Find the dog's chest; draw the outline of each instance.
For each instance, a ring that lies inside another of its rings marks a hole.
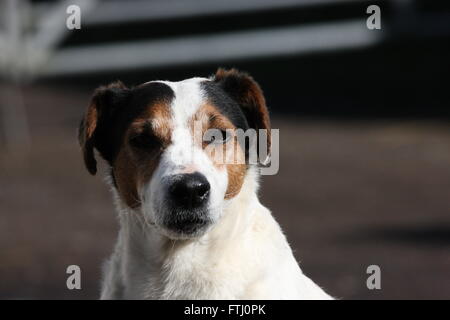
[[[161,299],[239,299],[245,291],[246,285],[249,281],[244,273],[242,267],[238,267],[236,260],[232,259],[226,254],[215,257],[208,256],[200,250],[190,250],[188,249],[183,252],[178,252],[177,255],[166,260],[159,271],[150,277],[151,282],[150,286],[156,289],[151,292],[152,296],[146,298]]]

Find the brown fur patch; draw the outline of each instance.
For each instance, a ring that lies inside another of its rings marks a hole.
[[[140,199],[138,195],[138,181],[140,180],[139,175],[139,171],[135,163],[131,160],[126,148],[120,151],[115,161],[114,166],[113,173],[114,171],[114,177],[118,192],[123,201],[131,208],[135,208],[140,206]]]
[[[139,188],[150,181],[153,174],[159,163],[162,150],[169,144],[172,130],[170,107],[166,104],[162,102],[148,106],[145,112],[131,124],[125,136],[124,142],[114,163],[113,170],[114,176],[119,194],[125,203],[132,208],[140,207],[140,198],[138,192]],[[150,148],[139,148],[130,144],[131,138],[143,134],[148,135],[148,139],[157,139],[156,145]],[[150,130],[147,134],[146,130]]]
[[[131,134],[138,134],[144,131],[149,126],[153,135],[160,139],[163,145],[168,145],[170,142],[173,126],[171,118],[172,118],[170,108],[170,106],[163,102],[159,102],[148,107],[146,111],[138,118],[131,124]]]
[[[193,116],[190,123],[195,140],[196,145],[201,145],[213,162],[214,166],[220,170],[226,169],[228,174],[228,184],[225,196],[225,199],[230,199],[238,194],[242,186],[246,174],[247,166],[245,163],[245,154],[238,142],[235,132],[236,128],[227,117],[222,114],[214,105],[207,103],[200,108]],[[207,129],[231,130],[233,134],[232,138],[224,144],[212,145],[202,140],[203,136]],[[201,136],[198,136],[194,133],[196,120],[201,131]],[[201,141],[197,139],[202,139]]]
[[[229,164],[228,166],[227,164],[228,178],[228,184],[225,196],[225,199],[230,199],[237,195],[240,191],[242,187],[247,169],[247,166],[244,164]]]

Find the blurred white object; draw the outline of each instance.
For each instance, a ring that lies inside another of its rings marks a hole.
[[[71,4],[77,4],[86,11],[94,7],[95,1],[81,0],[60,1],[49,6],[42,16],[38,18],[32,15],[33,11],[30,2],[26,0],[8,0],[0,4],[1,13],[0,36],[0,75],[7,81],[0,89],[0,130],[4,139],[7,152],[24,154],[29,150],[31,143],[31,137],[29,131],[25,107],[20,88],[22,84],[30,81],[47,61],[55,49],[57,45],[64,37],[67,31],[65,24],[66,16],[65,11],[67,6]],[[32,34],[29,30],[36,30]]]

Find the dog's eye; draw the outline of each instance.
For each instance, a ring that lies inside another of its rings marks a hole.
[[[129,141],[131,146],[141,149],[155,149],[160,147],[160,142],[158,138],[152,134],[148,132],[143,132],[132,136]]]
[[[229,141],[231,137],[231,133],[226,130],[216,129],[209,129],[205,132],[204,137],[204,141],[208,143],[209,144],[223,144]]]

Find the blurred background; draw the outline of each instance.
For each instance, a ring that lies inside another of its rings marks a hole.
[[[179,80],[195,76],[210,76],[219,67],[235,67],[249,72],[262,85],[272,116],[273,127],[280,129],[280,172],[276,175],[263,177],[260,201],[271,209],[285,231],[304,272],[335,297],[346,299],[450,299],[450,73],[450,5],[449,1],[403,0],[375,1],[349,0],[220,0],[45,1],[1,0],[0,8],[0,299],[94,299],[99,297],[101,264],[111,253],[118,227],[112,200],[101,174],[92,178],[84,168],[76,138],[77,127],[92,92],[97,86],[119,79],[131,86],[155,79]],[[66,285],[66,267],[72,264],[80,265],[82,274],[82,290],[67,290]],[[366,268],[373,264],[381,267],[381,290],[368,290]],[[81,29],[70,30],[66,27],[67,7],[75,4],[81,8]],[[368,5],[378,5],[381,10],[381,29],[369,30],[366,25]]]

